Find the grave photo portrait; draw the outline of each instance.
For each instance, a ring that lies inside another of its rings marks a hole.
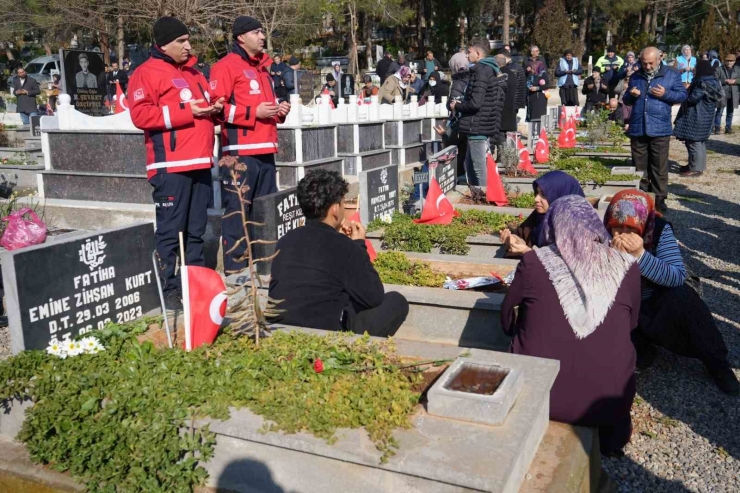
[[[60,50],[60,57],[62,61],[62,77],[66,93],[70,95],[76,110],[91,116],[102,116],[108,114],[105,104],[105,99],[107,95],[107,84],[105,78],[105,64],[102,53],[74,50]]]

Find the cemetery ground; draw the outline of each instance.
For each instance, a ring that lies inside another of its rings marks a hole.
[[[653,367],[638,374],[638,396],[633,407],[634,434],[623,458],[602,459],[603,468],[615,481],[619,492],[711,492],[740,491],[740,407],[737,399],[720,393],[709,379],[700,363],[661,351],[660,356]],[[706,173],[699,178],[679,178],[677,164],[686,164],[687,154],[684,146],[675,140],[671,144],[671,168],[667,219],[673,223],[687,265],[693,273],[702,279],[703,293],[730,350],[730,363],[735,368],[740,368],[740,246],[737,242],[740,217],[740,136],[723,136],[710,139]],[[10,337],[7,327],[0,327],[0,359],[10,356]]]

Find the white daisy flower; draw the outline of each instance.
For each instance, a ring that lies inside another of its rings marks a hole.
[[[98,352],[103,349],[103,348],[99,341],[93,336],[88,336],[90,337],[86,337],[79,341],[79,345],[80,344],[84,353],[93,354]]]
[[[390,224],[392,223],[392,216],[389,214],[385,214],[387,215],[382,216],[381,221],[385,223]]]
[[[84,351],[82,345],[77,341],[66,341],[64,345],[65,352],[70,356],[76,356],[80,354]]]
[[[50,342],[50,343],[46,350],[48,354],[57,356],[63,359],[66,358],[67,354],[64,345],[55,339]]]

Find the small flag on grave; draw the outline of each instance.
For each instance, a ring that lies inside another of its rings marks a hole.
[[[330,95],[330,91],[325,87],[322,91],[321,93],[322,95],[327,94],[325,95]],[[333,101],[331,97],[329,99],[329,104],[332,109],[335,109],[335,106]]]
[[[205,344],[210,344],[215,340],[224,318],[227,302],[226,286],[218,273],[212,269],[196,266],[183,266],[181,272],[186,328],[186,349],[191,350]]]
[[[119,81],[116,81],[116,101],[115,112],[116,114],[121,113],[129,109],[127,101],[122,89]]]
[[[420,219],[413,219],[414,223],[421,224],[450,224],[455,217],[460,215],[454,208],[450,201],[442,191],[436,179],[436,177],[432,176],[427,196],[424,203],[422,214]]]
[[[377,259],[377,254],[370,240],[366,239],[365,242],[366,248],[371,261],[373,262]],[[360,212],[358,211],[350,217],[348,221],[354,222],[361,223]]]
[[[536,145],[535,152],[535,158],[537,163],[543,164],[549,161],[549,142],[545,128],[542,128],[539,138]]]
[[[567,122],[566,106],[561,106],[560,109],[560,113],[558,125],[561,130],[563,130],[564,129]]]
[[[508,201],[498,169],[497,163],[494,160],[490,151],[489,151],[486,158],[487,174],[486,198],[489,203],[492,203],[498,206],[506,206]]]
[[[575,147],[576,143],[575,132],[575,123],[572,118],[567,121],[565,126],[558,137],[558,147],[563,148],[571,148]]]
[[[518,169],[519,169],[531,174],[535,174],[537,173],[532,164],[529,152],[529,150],[525,147],[520,139],[517,139],[517,144],[519,159]]]

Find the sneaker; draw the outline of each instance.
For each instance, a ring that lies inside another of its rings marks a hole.
[[[725,134],[733,134],[732,128],[730,127],[726,127],[725,132]]]
[[[164,295],[165,307],[168,312],[176,311],[183,312],[183,306],[181,298],[179,294],[176,290],[171,290]]]
[[[736,396],[740,395],[740,385],[733,371],[729,367],[725,367],[716,371],[709,370],[709,374],[714,381],[719,390],[727,395]]]
[[[722,129],[718,126],[715,126],[714,129],[714,135],[720,135],[720,130]]]

